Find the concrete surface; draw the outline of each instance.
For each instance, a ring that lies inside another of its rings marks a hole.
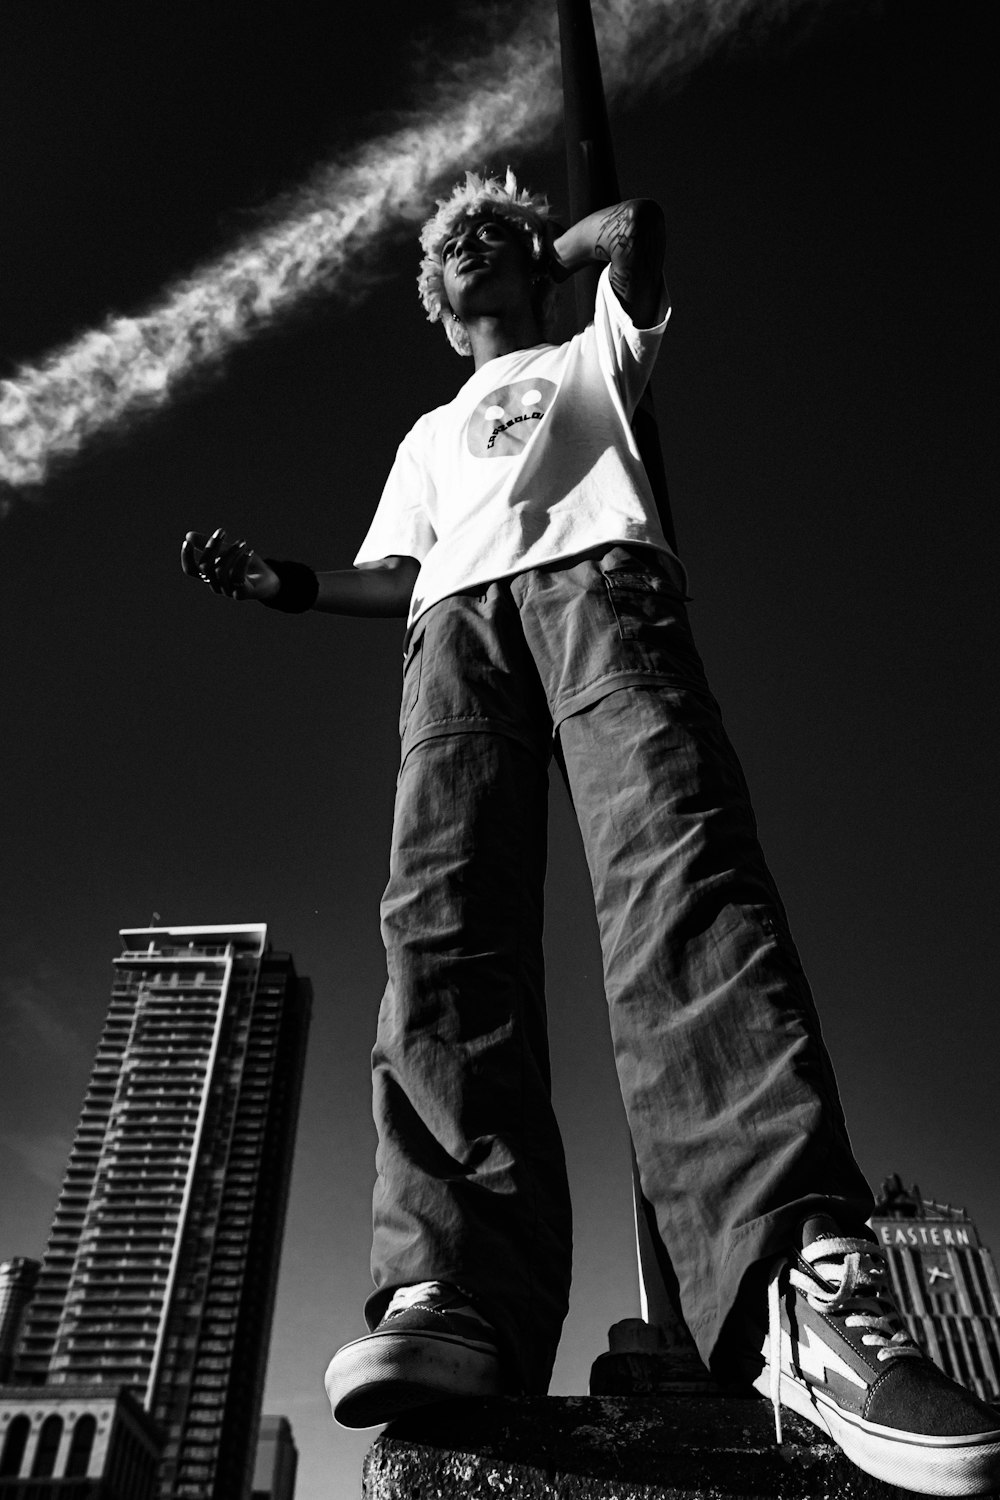
[[[681,1394],[655,1397],[494,1398],[443,1403],[396,1421],[375,1441],[365,1463],[362,1500],[592,1500],[808,1500],[890,1500],[908,1493],[868,1478],[847,1461],[833,1444],[819,1442],[817,1429],[784,1411],[784,1445],[776,1447],[771,1407],[763,1400],[743,1397]]]

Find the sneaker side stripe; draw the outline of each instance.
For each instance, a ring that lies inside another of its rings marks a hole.
[[[795,1370],[817,1382],[828,1382],[830,1372],[834,1372],[860,1390],[867,1392],[870,1382],[862,1377],[857,1370],[828,1345],[812,1327],[804,1325],[801,1329],[799,1338],[795,1347],[784,1325],[781,1330],[781,1362],[784,1370]]]

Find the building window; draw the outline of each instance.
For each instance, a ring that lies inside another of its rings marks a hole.
[[[63,1417],[54,1414],[47,1417],[42,1425],[31,1471],[31,1478],[52,1477],[63,1429]]]
[[[0,1477],[15,1477],[19,1476],[25,1449],[30,1431],[30,1419],[25,1414],[13,1417],[9,1425],[0,1459]]]
[[[83,1477],[87,1474],[96,1428],[96,1418],[89,1414],[80,1417],[75,1423],[65,1471],[66,1477]]]

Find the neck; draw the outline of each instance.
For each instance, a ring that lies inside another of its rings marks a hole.
[[[486,315],[469,319],[465,324],[471,345],[476,369],[493,359],[502,355],[533,346],[544,341],[542,331],[533,313],[528,308],[515,314]]]

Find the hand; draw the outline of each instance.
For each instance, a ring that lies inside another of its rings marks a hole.
[[[266,600],[275,596],[281,585],[277,575],[246,541],[229,542],[225,531],[220,528],[210,535],[194,532],[187,533],[181,551],[181,566],[186,575],[201,579],[216,593],[235,600]]]
[[[555,247],[556,241],[566,233],[565,228],[552,219],[547,219],[544,226],[545,244],[543,262],[544,271],[554,283],[559,284],[568,279],[573,272],[563,264]]]

